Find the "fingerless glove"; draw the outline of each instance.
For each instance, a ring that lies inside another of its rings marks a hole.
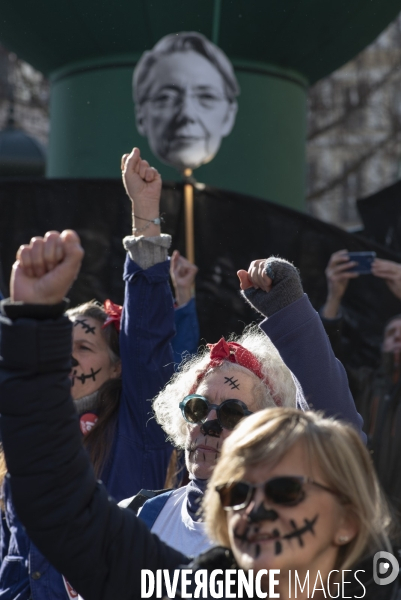
[[[246,301],[264,316],[269,317],[290,304],[302,297],[303,293],[302,285],[299,273],[296,267],[284,259],[273,257],[266,259],[264,270],[272,281],[272,287],[269,293],[260,289],[250,288],[241,292]]]

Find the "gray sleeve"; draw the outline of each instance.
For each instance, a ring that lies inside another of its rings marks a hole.
[[[171,244],[171,236],[167,234],[160,234],[160,236],[149,237],[139,236],[128,236],[123,239],[123,244],[125,249],[129,254],[130,258],[143,269],[145,270],[160,262],[164,262],[167,258],[168,250]]]

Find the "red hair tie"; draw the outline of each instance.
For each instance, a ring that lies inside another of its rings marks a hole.
[[[272,387],[268,379],[263,375],[260,362],[252,353],[241,345],[235,342],[227,342],[223,337],[215,344],[206,344],[210,351],[210,360],[201,373],[198,374],[196,383],[195,383],[191,392],[193,394],[196,388],[205,376],[208,370],[220,366],[226,360],[231,363],[235,363],[246,368],[263,381],[268,388],[273,398],[274,397]],[[274,399],[276,406],[282,406],[280,399]]]
[[[123,308],[122,306],[115,304],[108,298],[104,303],[104,310],[108,316],[106,320],[102,326],[102,330],[106,327],[111,323],[113,323],[117,331],[120,332],[121,317]]]

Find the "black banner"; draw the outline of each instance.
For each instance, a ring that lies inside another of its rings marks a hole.
[[[396,183],[366,198],[357,201],[357,207],[362,219],[365,228],[364,233],[369,239],[378,243],[400,254],[400,262],[401,259],[401,181]]]
[[[244,325],[259,318],[240,298],[236,270],[247,267],[252,260],[274,254],[292,261],[300,270],[304,288],[317,310],[324,302],[326,293],[325,269],[331,253],[342,248],[356,251],[374,249],[380,257],[398,261],[398,255],[379,245],[317,220],[305,214],[262,200],[197,184],[195,188],[195,228],[196,262],[199,267],[196,287],[197,305],[202,337],[209,342],[216,342],[220,336],[242,331]],[[85,250],[85,257],[81,273],[70,294],[73,305],[95,298],[102,301],[109,297],[118,304],[123,302],[122,269],[125,254],[120,240],[131,231],[131,205],[119,180],[4,180],[0,182],[0,253],[4,278],[6,282],[19,245],[51,229],[60,230],[70,228],[77,230]],[[374,364],[378,356],[384,323],[390,316],[401,312],[401,302],[392,295],[383,281],[368,275],[351,281],[344,300],[347,325],[345,330],[351,349],[351,359],[354,364]],[[183,195],[182,185],[165,183],[163,187],[162,208],[165,218],[164,231],[173,234],[173,247],[185,254]]]

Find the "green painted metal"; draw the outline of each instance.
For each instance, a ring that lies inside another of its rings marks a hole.
[[[239,101],[239,111],[233,132],[223,142],[219,152],[213,161],[194,172],[197,181],[266,198],[296,208],[303,208],[306,81],[294,73],[278,69],[274,66],[255,64],[238,64],[236,71],[242,91]],[[48,168],[48,175],[52,177],[120,177],[119,157],[136,144],[152,164],[156,166],[165,180],[180,180],[180,175],[175,170],[162,164],[153,157],[146,140],[136,130],[131,91],[132,65],[94,69],[84,71],[73,70],[71,74],[57,77],[52,85],[51,106],[52,121]]]
[[[230,58],[265,62],[299,71],[312,83],[330,72],[354,56],[376,37],[396,16],[401,9],[401,0],[143,0],[72,0],[55,2],[51,0],[20,0],[16,2],[1,2],[0,40],[8,47],[40,70],[48,74],[72,62],[99,57],[138,52],[151,48],[162,36],[175,31],[199,31],[211,39],[218,34],[219,45]]]
[[[401,10],[401,0],[206,0],[70,0],[66,2],[19,0],[19,3],[3,2],[0,23],[0,40],[21,57],[51,77],[51,136],[48,169],[49,176],[94,177],[119,176],[119,156],[129,148],[138,145],[166,179],[177,179],[178,175],[152,157],[146,141],[136,132],[131,91],[132,70],[143,50],[151,48],[162,36],[175,31],[199,31],[218,44],[234,63],[242,91],[236,125],[230,137],[225,139],[215,159],[195,172],[196,179],[209,184],[252,194],[297,208],[303,208],[305,151],[306,87],[346,62],[370,43]]]
[[[219,45],[220,22],[221,20],[221,8],[222,0],[214,0],[213,22],[212,35],[211,39],[214,44]]]

